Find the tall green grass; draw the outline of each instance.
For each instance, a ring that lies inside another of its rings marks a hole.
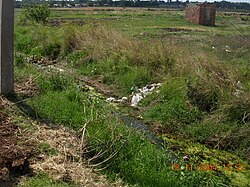
[[[41,91],[39,95],[29,100],[28,103],[37,113],[43,119],[58,124],[65,125],[70,127],[77,131],[81,130],[85,125],[87,142],[86,152],[84,155],[89,164],[96,168],[103,169],[103,173],[107,175],[112,180],[120,178],[125,182],[129,184],[141,186],[182,186],[187,184],[190,186],[210,186],[224,184],[228,183],[227,179],[216,177],[208,173],[201,173],[198,171],[184,171],[180,172],[171,170],[171,165],[173,161],[169,160],[169,155],[162,149],[151,143],[143,137],[140,133],[128,128],[121,120],[112,114],[112,107],[108,105],[102,100],[92,96],[92,94],[79,91],[75,86],[75,82],[64,76],[55,76],[51,75],[42,77],[37,82]],[[64,83],[66,79],[70,84]]]
[[[228,42],[224,37],[225,33],[231,33],[230,28],[224,33],[220,28],[207,28],[189,24],[185,25],[205,30],[204,34],[180,34],[176,36],[167,34],[165,38],[159,37],[160,31],[155,30],[178,22],[178,26],[183,26],[183,16],[175,13],[164,15],[155,15],[157,22],[153,23],[150,14],[138,14],[134,20],[128,22],[127,17],[132,16],[122,15],[126,18],[119,22],[118,27],[127,23],[129,28],[117,28],[113,25],[118,21],[106,22],[100,26],[90,24],[86,26],[67,25],[57,28],[46,26],[34,26],[17,27],[15,48],[17,53],[16,57],[17,77],[25,78],[28,73],[36,75],[36,82],[39,89],[39,94],[28,101],[29,105],[34,108],[41,118],[50,122],[68,126],[79,131],[86,123],[87,127],[88,149],[89,153],[85,155],[88,160],[98,153],[102,154],[90,163],[104,169],[104,173],[114,180],[118,176],[128,183],[140,186],[222,186],[230,183],[226,177],[213,175],[208,172],[173,172],[168,162],[168,155],[137,133],[130,130],[116,117],[112,115],[110,106],[90,93],[82,90],[74,79],[67,76],[46,74],[36,71],[24,61],[26,57],[34,56],[38,58],[45,57],[52,60],[56,59],[67,63],[68,67],[75,69],[77,75],[85,75],[100,79],[102,83],[117,86],[123,95],[128,95],[132,86],[142,87],[146,84],[160,81],[164,83],[160,91],[149,96],[141,103],[143,117],[149,121],[163,124],[163,128],[169,128],[171,135],[178,135],[193,139],[214,148],[229,150],[239,155],[243,158],[249,159],[249,95],[248,56],[249,46],[247,42],[242,46],[237,42],[231,41],[233,53],[227,53],[223,47]],[[234,95],[239,79],[243,85],[242,93],[238,97]],[[219,36],[220,40],[217,44],[212,40],[208,30]],[[151,31],[157,37],[143,38],[150,36],[146,32],[141,34],[142,40],[138,40],[141,31]],[[129,35],[129,38],[118,32],[105,26],[109,25]],[[210,48],[214,46],[221,49],[215,52]],[[97,15],[102,18],[107,15]],[[131,33],[136,37],[131,39]],[[168,25],[167,21],[174,21]],[[71,18],[75,15],[67,15]],[[145,18],[150,20],[144,22]]]

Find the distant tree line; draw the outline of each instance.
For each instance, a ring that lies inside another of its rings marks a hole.
[[[63,7],[73,7],[78,6],[76,7],[93,6],[98,6],[129,7],[174,7],[178,8],[185,7],[185,5],[190,2],[189,1],[183,2],[176,0],[175,1],[169,0],[167,2],[159,0],[151,0],[147,1],[143,0],[121,0],[117,1],[109,0],[99,0],[95,1],[87,0],[76,0],[72,1],[64,0],[25,0],[19,1],[21,0],[17,0],[15,1],[16,5],[16,8],[19,8],[26,4],[35,4],[44,3],[49,4],[50,7],[58,6]],[[224,9],[250,10],[250,4],[248,3],[242,3],[232,2],[222,1],[220,2],[216,2],[217,8]]]
[[[237,9],[246,10],[250,10],[250,3],[233,3],[225,1],[220,1],[222,2],[216,2],[216,4],[217,8],[226,9]]]

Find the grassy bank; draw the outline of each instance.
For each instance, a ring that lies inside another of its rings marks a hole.
[[[79,76],[87,76],[104,85],[116,88],[119,97],[131,95],[131,87],[142,87],[149,83],[162,82],[163,84],[159,91],[147,96],[141,103],[138,111],[127,110],[142,116],[153,128],[158,127],[159,136],[164,136],[169,144],[168,149],[191,157],[190,162],[197,164],[202,163],[229,164],[243,164],[248,168],[250,155],[249,146],[250,142],[249,115],[250,111],[249,94],[249,22],[237,22],[235,17],[228,18],[239,26],[244,26],[244,31],[247,37],[243,39],[239,32],[235,34],[232,26],[223,23],[224,19],[218,16],[218,27],[213,28],[193,25],[184,21],[182,12],[174,12],[150,11],[138,9],[138,11],[128,11],[113,12],[99,11],[94,14],[90,12],[53,12],[50,22],[46,25],[30,25],[22,26],[17,24],[15,34],[16,39],[15,48],[16,81],[21,82],[32,75],[31,79],[35,82],[37,92],[32,97],[28,97],[27,104],[35,110],[35,116],[46,121],[67,126],[81,133],[84,129],[88,147],[84,156],[90,165],[101,170],[113,180],[120,178],[125,182],[131,185],[146,186],[245,186],[249,184],[247,171],[239,172],[235,171],[232,175],[222,168],[217,171],[185,171],[185,167],[180,171],[172,171],[169,156],[164,149],[160,149],[147,140],[140,134],[126,127],[121,120],[112,114],[113,107],[107,104],[103,98],[85,86],[85,83],[78,80]],[[53,61],[58,66],[66,69],[66,73],[56,73],[48,70],[47,65]],[[52,21],[63,17],[66,21],[59,21],[60,27],[56,27]],[[44,70],[30,63],[43,64]],[[221,154],[221,150],[225,151],[225,158]],[[181,164],[185,166],[181,159]]]
[[[27,104],[33,108],[40,119],[53,123],[68,126],[80,133],[86,128],[86,132],[87,146],[85,154],[83,155],[88,162],[90,166],[103,170],[103,174],[105,174],[112,180],[116,180],[120,178],[125,182],[132,185],[147,186],[182,186],[187,184],[190,186],[200,186],[217,184],[219,186],[225,184],[229,184],[229,180],[226,176],[222,177],[217,177],[210,172],[190,171],[185,171],[185,168],[182,168],[182,172],[178,171],[173,171],[171,168],[173,161],[169,160],[169,156],[164,149],[161,149],[147,140],[140,134],[129,128],[124,125],[119,118],[112,115],[110,108],[113,108],[97,97],[92,93],[86,92],[82,92],[71,86],[75,83],[72,81],[67,88],[67,84],[61,84],[64,88],[60,87],[60,81],[65,80],[70,81],[70,79],[61,75],[56,76],[47,74],[37,82],[40,94],[28,100]],[[30,183],[39,183],[39,180],[34,179]]]

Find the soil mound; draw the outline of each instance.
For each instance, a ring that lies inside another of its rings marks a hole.
[[[25,141],[23,140],[21,136],[18,136],[19,128],[11,122],[9,117],[3,112],[4,106],[3,106],[1,98],[0,99],[0,154],[0,186],[11,186],[10,184],[13,182],[15,178],[21,175],[27,174],[30,170],[29,169],[29,159],[31,158],[33,150],[33,146],[27,145]]]

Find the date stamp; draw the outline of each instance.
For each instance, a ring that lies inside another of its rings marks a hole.
[[[234,171],[241,172],[245,171],[245,165],[243,164],[224,164],[220,165],[214,164],[195,164],[197,165],[191,164],[187,164],[183,165],[176,163],[175,163],[171,165],[171,170],[174,171],[184,171],[182,170],[189,171],[198,171],[196,170],[201,171],[217,171],[219,167],[221,171],[222,170],[229,171]]]

